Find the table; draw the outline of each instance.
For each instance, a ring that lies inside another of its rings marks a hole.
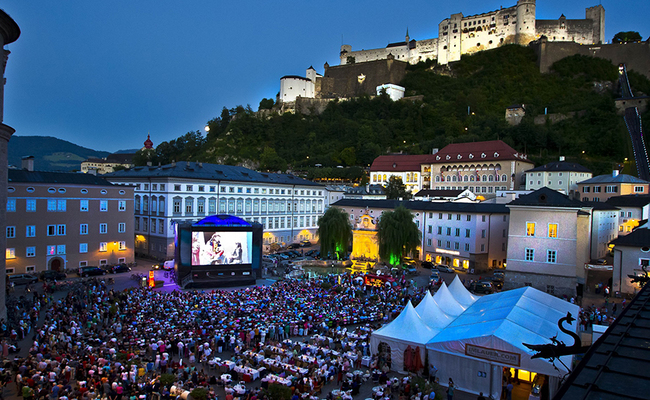
[[[361,365],[364,366],[368,367],[370,366],[371,358],[370,356],[366,356],[362,357]]]

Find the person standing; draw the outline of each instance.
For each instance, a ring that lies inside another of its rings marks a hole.
[[[449,378],[449,382],[447,390],[447,399],[449,400],[453,400],[455,388],[452,378]]]

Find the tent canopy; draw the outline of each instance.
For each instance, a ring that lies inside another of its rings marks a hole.
[[[478,298],[478,297],[471,294],[461,281],[457,274],[448,288],[450,292],[456,301],[462,306],[466,308],[472,305]]]
[[[433,297],[434,302],[444,311],[444,313],[454,317],[461,315],[465,311],[466,307],[464,307],[457,301],[449,290],[446,284],[444,281],[438,290]]]
[[[427,289],[425,296],[415,309],[418,314],[426,325],[433,329],[437,332],[448,325],[453,321],[454,317],[446,314],[444,312],[433,299],[433,297]]]

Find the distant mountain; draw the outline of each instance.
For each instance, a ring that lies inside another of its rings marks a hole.
[[[137,153],[140,149],[125,149],[123,150],[119,150],[113,153],[114,154],[133,154]]]
[[[21,166],[21,158],[29,155],[34,156],[34,169],[44,171],[66,171],[79,170],[81,162],[91,157],[102,158],[111,153],[104,151],[98,151],[79,146],[71,142],[48,136],[12,136],[9,142],[8,149],[8,164],[20,168]]]

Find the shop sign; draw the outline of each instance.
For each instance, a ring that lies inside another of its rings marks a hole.
[[[465,354],[469,356],[483,359],[495,362],[520,367],[521,354],[500,350],[467,344],[465,346]]]

